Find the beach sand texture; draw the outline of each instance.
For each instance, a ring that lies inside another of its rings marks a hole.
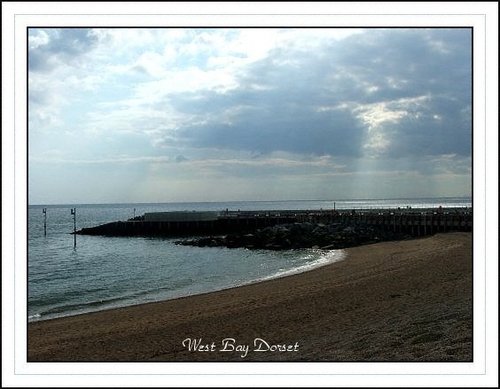
[[[386,242],[346,249],[346,260],[301,274],[207,294],[33,323],[28,324],[28,361],[348,361],[472,361],[472,233],[449,233],[413,240]],[[288,345],[288,351],[254,351],[255,338],[263,339],[270,345]],[[224,338],[234,338],[236,344],[249,346],[249,351],[220,351]],[[190,351],[184,339],[201,339],[208,351]]]

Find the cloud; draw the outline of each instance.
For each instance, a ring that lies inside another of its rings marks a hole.
[[[83,166],[142,166],[150,166],[155,176],[168,182],[168,177],[201,177],[200,172],[212,178],[251,178],[280,176],[307,181],[307,176],[325,180],[370,175],[404,176],[407,184],[413,174],[459,176],[462,184],[470,174],[472,125],[471,56],[471,30],[460,28],[405,29],[205,29],[29,29],[29,122],[31,163],[66,163]],[[57,157],[42,154],[49,144],[53,150],[65,150],[66,155]],[[324,182],[324,194],[331,187]]]
[[[99,66],[95,61],[94,53],[99,44],[99,39],[92,29],[68,28],[59,29],[49,28],[45,29],[32,28],[28,29],[28,65],[29,99],[28,103],[30,134],[35,135],[42,132],[68,131],[81,123],[81,118],[78,114],[88,107],[80,104],[85,93],[94,92],[105,80]]]
[[[237,86],[223,92],[207,87],[195,92],[171,93],[167,103],[178,112],[191,118],[174,131],[177,141],[197,147],[224,147],[261,152],[282,151],[353,156],[365,153],[411,154],[470,153],[471,122],[469,114],[471,103],[470,78],[470,30],[408,30],[402,29],[369,31],[339,41],[326,39],[312,48],[306,46],[273,48],[264,58],[246,66],[235,80]],[[168,132],[169,143],[173,135]]]
[[[42,29],[30,28],[28,34],[29,47],[28,64],[30,71],[49,71],[53,70],[57,63],[66,63],[77,64],[81,56],[85,54],[95,47],[98,41],[98,37],[90,29],[76,28],[52,29]]]
[[[51,156],[46,154],[42,157],[34,157],[30,158],[30,162],[50,164],[54,164],[91,165],[125,164],[138,163],[171,163],[173,159],[163,156],[157,156],[155,157],[151,156],[131,157],[127,156],[123,157],[117,157],[101,159],[79,159],[61,158],[61,151]]]
[[[90,50],[101,52],[96,42],[114,47],[130,38],[130,47],[141,47],[141,41],[149,49],[127,57],[129,65],[120,67],[129,77],[139,74],[146,78],[132,82],[128,97],[112,101],[88,114],[88,128],[103,128],[148,134],[155,145],[180,145],[192,147],[221,147],[258,152],[286,151],[295,153],[343,155],[421,153],[469,153],[470,134],[470,74],[470,31],[466,29],[378,29],[346,33],[342,40],[335,36],[335,29],[303,30],[156,30],[86,30],[74,29],[48,33],[37,29],[31,36],[34,55],[76,59]],[[43,99],[43,85],[40,89],[33,85],[30,95],[33,105]],[[42,112],[38,120],[54,123],[58,113]],[[111,64],[105,77],[113,77]],[[453,142],[442,142],[447,136],[453,136]]]

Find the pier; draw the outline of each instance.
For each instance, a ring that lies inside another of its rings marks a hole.
[[[282,210],[250,211],[193,212],[172,212],[150,213],[125,221],[118,221],[79,230],[75,234],[90,235],[115,236],[145,236],[150,237],[159,236],[168,237],[217,235],[233,233],[251,232],[261,228],[282,224],[310,222],[315,223],[337,223],[372,226],[388,231],[408,234],[414,236],[425,236],[440,232],[457,231],[472,231],[473,215],[472,208],[404,209],[336,210]]]

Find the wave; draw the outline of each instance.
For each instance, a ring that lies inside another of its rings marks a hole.
[[[48,319],[52,317],[57,317],[68,316],[83,313],[138,304],[149,301],[147,300],[141,300],[141,297],[148,296],[152,296],[160,292],[174,290],[191,285],[194,281],[190,278],[176,281],[169,285],[162,286],[138,291],[121,295],[81,302],[70,303],[55,305],[56,301],[54,297],[49,300],[45,300],[45,306],[52,303],[52,306],[44,309],[43,308],[38,312],[28,316],[28,321],[37,321],[42,319]],[[30,302],[30,306],[41,306],[41,300],[36,303]],[[56,302],[61,302],[60,297]],[[78,291],[79,295],[82,292]]]
[[[300,265],[286,269],[280,269],[269,275],[231,285],[220,286],[215,288],[211,287],[205,290],[187,291],[185,288],[188,288],[196,282],[191,278],[181,279],[163,286],[153,288],[149,288],[129,293],[101,298],[96,297],[89,301],[76,301],[63,303],[54,296],[49,300],[38,300],[36,305],[30,302],[31,307],[38,306],[34,313],[30,313],[28,317],[29,322],[98,311],[156,301],[164,300],[216,291],[260,282],[301,273],[315,269],[345,259],[346,255],[343,250],[331,250],[309,249],[303,251],[298,259],[302,262]],[[173,292],[178,292],[173,295],[166,298],[165,292]],[[42,301],[46,304],[42,308]],[[180,292],[183,288],[185,292]],[[66,298],[69,292],[66,292]]]
[[[29,322],[39,320],[42,316],[42,315],[37,313],[37,314],[30,315],[28,316],[28,320]]]
[[[313,253],[308,254],[304,259],[307,259],[313,257],[318,253],[321,255],[315,260],[310,262],[290,269],[284,270],[280,270],[273,274],[258,279],[253,282],[257,282],[280,278],[309,271],[329,264],[343,260],[346,258],[346,254],[344,250],[329,250],[313,249]]]

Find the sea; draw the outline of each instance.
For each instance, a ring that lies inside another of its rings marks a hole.
[[[220,290],[303,272],[347,258],[343,250],[302,249],[285,251],[251,250],[243,248],[217,248],[185,246],[174,244],[180,238],[114,237],[77,235],[75,248],[73,231],[75,219],[77,229],[94,226],[114,221],[123,221],[148,212],[186,211],[316,210],[335,209],[425,208],[472,207],[471,198],[452,197],[444,198],[365,200],[271,201],[171,203],[32,205],[28,205],[27,306],[29,322],[146,303],[161,301]],[[71,208],[76,208],[76,218],[72,216]]]

